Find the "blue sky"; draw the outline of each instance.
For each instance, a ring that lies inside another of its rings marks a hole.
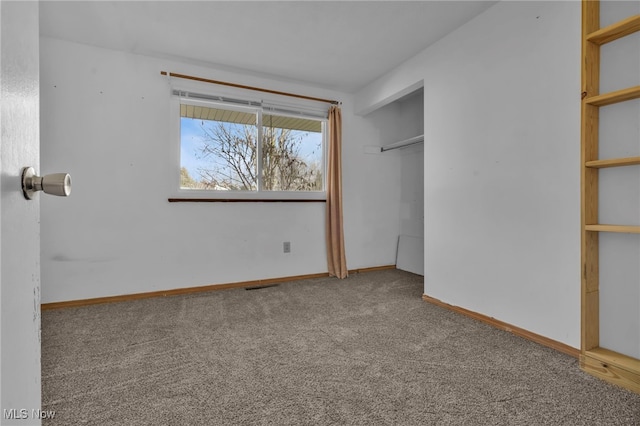
[[[201,144],[202,129],[201,126],[201,120],[186,118],[181,118],[181,144],[180,161],[181,167],[186,167],[192,178],[199,179],[199,175],[197,169],[206,165],[206,162],[196,158],[196,154]]]

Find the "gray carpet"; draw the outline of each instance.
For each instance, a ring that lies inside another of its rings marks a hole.
[[[54,419],[43,422],[49,425],[386,425],[640,425],[640,396],[608,384],[581,372],[575,359],[422,301],[422,277],[394,270],[354,274],[346,280],[312,279],[256,290],[238,289],[42,312],[42,361],[43,409],[57,411]]]

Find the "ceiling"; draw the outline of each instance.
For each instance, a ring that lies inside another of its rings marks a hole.
[[[299,82],[341,91],[354,92],[386,73],[493,5],[495,1],[219,1],[42,1],[40,7],[40,33],[44,36],[129,52]]]

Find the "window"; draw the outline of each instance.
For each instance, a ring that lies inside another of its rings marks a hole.
[[[321,113],[307,113],[286,108],[264,105],[260,102],[245,101],[201,95],[185,97],[185,92],[173,92],[180,95],[180,179],[179,186],[182,192],[205,192],[210,196],[226,197],[230,195],[276,195],[298,198],[313,198],[324,197],[325,166],[325,138],[326,116]]]

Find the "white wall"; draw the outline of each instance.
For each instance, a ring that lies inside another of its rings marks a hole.
[[[401,156],[400,161],[401,176],[400,191],[401,213],[401,234],[418,237],[424,237],[424,144],[416,144],[396,151]],[[398,102],[399,106],[398,136],[399,140],[407,139],[424,133],[424,100],[423,91],[421,90]]]
[[[515,325],[579,348],[580,330],[580,212],[579,208],[580,2],[501,2],[358,93],[355,100],[356,111],[365,111],[424,79],[424,128],[425,294]]]
[[[42,199],[42,303],[325,272],[324,203],[167,203],[174,190],[173,173],[178,142],[172,138],[169,120],[170,89],[160,71],[176,72],[343,101],[344,218],[348,268],[352,269],[394,264],[400,214],[397,202],[398,170],[387,172],[388,163],[366,157],[362,147],[366,144],[381,144],[381,136],[370,122],[354,115],[352,96],[311,87],[124,53],[41,37],[41,98],[42,170],[45,174],[60,171],[70,172],[73,180],[72,196],[65,200],[50,198]],[[282,241],[292,241],[292,254],[282,254]]]

